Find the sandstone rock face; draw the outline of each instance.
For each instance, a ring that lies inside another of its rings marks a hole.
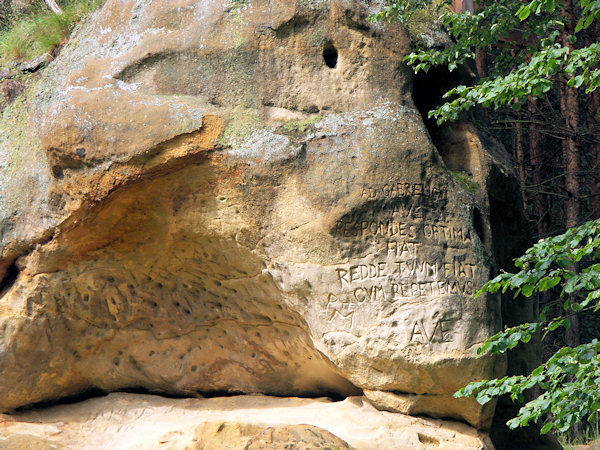
[[[77,404],[56,406],[48,409],[0,416],[0,448],[73,449],[91,448],[100,450],[121,449],[182,449],[231,450],[275,448],[282,449],[348,448],[369,450],[374,448],[492,450],[493,446],[485,433],[458,422],[414,417],[378,411],[359,397],[350,397],[337,403],[324,399],[277,398],[262,396],[238,396],[208,399],[169,399],[147,395],[114,393],[102,398],[95,398]]]
[[[473,178],[467,185],[458,182],[432,143],[412,99],[411,71],[400,62],[411,46],[399,24],[370,24],[367,19],[372,7],[357,1],[110,1],[80,30],[23,103],[10,106],[0,127],[9,131],[0,140],[0,222],[2,229],[0,320],[0,408],[4,410],[99,388],[108,391],[132,388],[176,394],[236,392],[288,395],[357,394],[364,388],[380,409],[461,419],[483,429],[489,425],[494,409],[473,402],[453,403],[452,394],[466,383],[503,374],[504,360],[476,357],[475,347],[501,328],[500,300],[494,296],[472,297],[494,269],[493,238],[489,212],[488,186],[511,177],[509,170],[484,147],[472,129],[449,144],[451,169]]]
[[[350,448],[346,442],[326,431],[314,426],[308,425],[293,425],[281,427],[270,427],[251,438],[246,445],[247,450],[270,449],[279,449],[286,448],[299,449],[325,448],[348,449]]]

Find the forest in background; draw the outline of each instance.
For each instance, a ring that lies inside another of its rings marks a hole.
[[[511,155],[521,183],[523,204],[535,246],[515,261],[516,267],[499,267],[506,271],[484,286],[485,292],[514,291],[516,301],[528,301],[522,297],[539,297],[541,312],[537,322],[509,327],[486,342],[480,352],[502,353],[543,334],[544,362],[529,374],[471,384],[460,391],[459,396],[475,396],[481,404],[505,394],[525,404],[508,424],[512,429],[539,421],[543,434],[553,430],[569,433],[573,440],[583,439],[592,432],[598,437],[598,418],[600,391],[600,321],[597,313],[600,309],[600,220],[600,182],[600,0],[578,0],[426,1],[402,0],[389,3],[374,19],[400,20],[406,23],[416,48],[406,59],[417,75],[437,71],[437,79],[453,80],[429,113],[429,127],[461,119],[472,120],[484,133],[490,133],[500,140]],[[418,24],[432,21],[447,31],[452,40],[448,45],[432,46],[420,37]]]
[[[495,108],[480,106],[474,115],[480,128],[494,134],[511,154],[520,178],[524,206],[533,242],[560,234],[587,221],[600,218],[600,92],[580,89],[579,80],[557,73],[551,78],[552,84],[546,92],[534,92]],[[509,70],[516,70],[524,62],[530,62],[543,36],[537,34],[528,22],[522,22],[520,27],[498,38],[498,46],[478,49],[472,67],[480,80],[493,77]],[[558,23],[554,30],[561,30],[560,42],[565,47],[579,49],[598,43],[600,32],[600,21],[595,19],[587,29],[575,30],[583,12],[577,3],[565,1],[559,13],[563,28]],[[562,335],[556,334],[544,340],[544,349],[547,357],[565,345],[574,346],[600,336],[600,317],[591,310],[571,317],[571,327]],[[556,294],[545,290],[540,296],[540,307],[549,306],[552,315],[559,315],[564,304]],[[552,22],[551,14],[542,14],[536,20]],[[460,0],[454,4],[457,10],[469,8]],[[488,2],[479,2],[482,8],[489,7]],[[552,29],[545,29],[546,34]]]

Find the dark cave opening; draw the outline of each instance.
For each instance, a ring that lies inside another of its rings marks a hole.
[[[428,118],[428,112],[440,106],[444,101],[443,96],[446,92],[455,87],[463,82],[462,77],[456,72],[451,72],[447,69],[443,67],[431,67],[427,72],[421,71],[414,75],[413,82],[413,100],[423,119],[428,131],[432,137],[432,139],[438,128],[435,118]]]
[[[485,243],[485,234],[484,229],[485,229],[483,216],[479,208],[475,207],[473,211],[472,221],[474,229],[479,238],[480,238],[481,242]]]
[[[323,49],[323,58],[327,67],[331,68],[335,68],[337,64],[338,60],[338,52],[333,44],[326,44]]]
[[[0,295],[1,295],[12,287],[16,281],[18,277],[20,272],[15,262],[12,262],[7,268],[3,278],[0,282]]]
[[[413,82],[413,100],[422,117],[427,130],[433,142],[444,158],[444,150],[446,143],[442,131],[446,125],[438,126],[435,118],[428,118],[429,112],[437,108],[448,100],[442,97],[446,92],[455,87],[461,85],[470,85],[471,79],[466,69],[458,69],[451,72],[446,67],[431,67],[427,72],[421,71],[414,75]]]
[[[67,396],[56,399],[37,402],[19,407],[14,410],[17,413],[26,412],[34,410],[48,408],[61,405],[69,405],[85,401],[94,398],[105,397],[110,393],[106,391],[98,388],[91,388],[76,394]]]

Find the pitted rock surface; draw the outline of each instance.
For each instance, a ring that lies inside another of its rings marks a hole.
[[[452,143],[452,162],[474,177],[475,193],[456,181],[430,139],[411,95],[411,73],[401,60],[411,47],[400,24],[372,24],[366,19],[375,8],[357,1],[110,1],[82,27],[44,75],[27,108],[29,118],[14,118],[8,109],[6,123],[20,123],[22,134],[1,139],[2,179],[18,188],[1,198],[3,290],[0,305],[0,408],[5,410],[98,388],[108,391],[131,388],[175,394],[238,392],[284,395],[356,394],[364,390],[385,393],[375,402],[380,409],[395,410],[400,400],[406,412],[462,419],[478,427],[489,427],[494,405],[482,407],[475,402],[452,403],[452,394],[468,382],[503,374],[503,359],[476,357],[476,347],[501,328],[500,300],[493,296],[473,297],[495,268],[488,190],[491,180],[511,180],[511,173],[471,132],[467,145]],[[27,175],[11,169],[29,148],[37,151]],[[32,191],[28,180],[36,177],[43,182]]]

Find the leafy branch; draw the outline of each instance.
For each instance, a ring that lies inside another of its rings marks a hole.
[[[478,51],[495,49],[498,53],[494,62],[495,69],[489,78],[484,78],[472,86],[460,85],[443,95],[448,101],[437,109],[429,112],[429,117],[435,117],[439,126],[444,122],[457,120],[461,112],[468,110],[477,105],[498,108],[507,104],[519,110],[528,98],[544,97],[556,81],[565,78],[569,86],[577,88],[584,87],[588,94],[600,88],[600,42],[582,48],[572,49],[562,44],[561,39],[566,30],[566,20],[561,14],[562,3],[554,0],[535,0],[527,4],[516,1],[483,1],[478,2],[479,9],[475,12],[454,13],[447,5],[452,2],[438,3],[439,19],[455,42],[445,49],[424,49],[411,53],[405,57],[405,61],[414,68],[415,73],[428,70],[433,66],[445,66],[451,71],[475,58]],[[376,20],[407,20],[417,11],[432,1],[402,0],[386,7],[372,17]],[[600,18],[600,0],[579,0],[582,13],[575,28],[576,32],[589,28],[595,19]],[[567,40],[573,44],[577,39],[575,35],[569,35]]]
[[[516,417],[508,422],[510,428],[525,426],[546,416],[550,417],[540,432],[545,433],[554,428],[562,433],[584,418],[590,418],[600,410],[600,343],[595,339],[590,342],[573,348],[564,346],[528,376],[522,375],[471,383],[457,392],[456,397],[474,396],[479,403],[484,404],[497,396],[507,394],[514,400],[523,402],[525,391],[537,385],[544,391],[541,395],[523,406]],[[561,235],[541,240],[515,261],[516,268],[522,269],[516,273],[503,273],[486,283],[477,294],[513,291],[529,298],[536,293],[559,287],[564,309],[573,315],[586,309],[596,311],[600,310],[600,263],[595,262],[600,258],[600,219],[571,229]],[[560,316],[549,319],[547,307],[540,313],[538,322],[522,324],[502,331],[486,341],[478,351],[480,355],[487,353],[501,354],[521,343],[528,343],[536,333],[544,332],[544,336],[561,327],[568,328],[570,323],[568,317]]]

